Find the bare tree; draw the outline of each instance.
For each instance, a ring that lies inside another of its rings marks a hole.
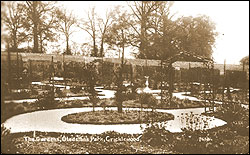
[[[54,9],[54,3],[56,2],[51,2],[33,1],[26,1],[26,5],[23,5],[24,9],[25,8],[27,20],[26,19],[26,24],[25,26],[27,30],[31,30],[29,29],[32,28],[31,33],[33,36],[34,45],[33,50],[34,53],[41,53],[41,51],[39,51],[39,26],[48,18],[44,17],[48,15],[46,14]]]
[[[108,29],[112,23],[112,21],[114,14],[113,16],[113,11],[111,10],[106,10],[106,14],[105,19],[99,17],[98,20],[98,25],[101,36],[100,38],[101,38],[100,54],[99,56],[103,57],[104,55],[104,44],[105,38],[107,34],[106,34]]]
[[[96,43],[97,35],[97,31],[96,27],[97,27],[96,23],[97,21],[96,16],[97,16],[95,11],[95,7],[91,7],[87,13],[87,19],[85,20],[80,24],[78,24],[78,27],[85,31],[90,35],[93,40],[93,53],[90,55],[93,56],[97,57],[98,55],[98,49]]]
[[[58,21],[56,17],[56,10],[52,10],[45,15],[47,16],[43,16],[43,18],[39,24],[38,28],[38,32],[40,44],[40,49],[41,53],[44,53],[44,41],[52,41],[52,42],[57,40],[58,36],[55,32],[56,31],[58,27],[57,28]]]
[[[24,41],[27,37],[27,35],[24,30],[23,27],[24,18],[23,17],[24,9],[19,3],[15,2],[6,2],[6,5],[7,9],[4,15],[3,16],[3,22],[6,26],[7,30],[8,30],[10,35],[8,37],[8,44],[9,44],[11,49],[15,50],[17,49],[19,44]]]
[[[65,35],[66,43],[66,49],[65,53],[67,54],[71,54],[70,47],[69,48],[69,43],[70,35],[76,31],[72,31],[72,26],[77,24],[77,21],[72,12],[69,12],[65,9],[57,9],[56,13],[57,15],[58,21],[59,19],[58,24],[58,30],[64,34]]]

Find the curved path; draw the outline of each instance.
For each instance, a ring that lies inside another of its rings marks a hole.
[[[21,132],[38,131],[49,132],[72,133],[82,133],[99,134],[106,131],[116,131],[116,132],[132,134],[138,133],[142,133],[142,129],[140,128],[140,124],[108,125],[101,125],[79,124],[72,124],[61,121],[61,117],[73,113],[91,111],[93,108],[69,108],[65,109],[60,109],[39,111],[13,116],[4,123],[4,126],[11,129],[11,133]],[[172,132],[181,132],[181,128],[186,126],[186,119],[183,119],[185,115],[192,112],[199,120],[203,119],[207,119],[209,128],[211,128],[224,125],[226,122],[216,118],[198,115],[204,112],[204,108],[193,108],[191,109],[183,109],[169,110],[157,109],[155,111],[172,113],[176,118],[173,120],[167,121],[165,125],[166,129]],[[137,110],[141,110],[138,108],[124,108],[124,109]],[[115,110],[118,108],[114,107],[112,108],[106,108],[109,109]],[[96,108],[96,110],[102,110],[102,108]],[[147,124],[141,124],[143,128]],[[146,110],[152,110],[150,109],[143,109]]]

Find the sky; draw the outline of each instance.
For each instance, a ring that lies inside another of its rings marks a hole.
[[[223,64],[225,59],[227,64],[239,64],[240,59],[245,56],[249,55],[249,1],[175,1],[173,7],[171,8],[171,12],[176,14],[173,19],[183,16],[191,16],[195,17],[200,14],[209,16],[212,21],[216,24],[216,30],[219,34],[216,38],[215,48],[213,50],[213,57],[216,63]],[[97,13],[101,16],[105,15],[105,10],[116,5],[122,5],[127,7],[126,1],[58,1],[57,4],[71,11],[76,15],[78,19],[86,18],[86,13],[90,7],[95,6]],[[73,33],[71,39],[73,42],[81,44],[85,42],[90,42],[91,40],[90,36],[85,31],[78,29],[77,33]],[[125,53],[125,57],[131,58],[130,53]],[[61,42],[60,45],[66,44],[65,42]]]

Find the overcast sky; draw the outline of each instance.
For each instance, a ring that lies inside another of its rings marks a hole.
[[[227,63],[232,63],[237,64],[242,57],[249,55],[249,1],[175,1],[175,2],[172,8],[172,12],[177,12],[176,17],[185,16],[196,16],[199,14],[204,14],[210,17],[212,21],[216,23],[216,29],[219,34],[216,40],[216,48],[214,48],[214,52],[213,57],[217,63],[223,63],[225,58]],[[85,16],[84,10],[86,10],[91,6],[95,5],[98,14],[103,15],[106,9],[115,5],[122,5],[127,6],[125,1],[87,1],[77,1],[71,2],[63,1],[58,3],[60,3],[66,7],[74,12],[79,18]],[[74,35],[75,42],[81,42],[81,38],[84,36],[88,37],[85,32],[80,32]]]

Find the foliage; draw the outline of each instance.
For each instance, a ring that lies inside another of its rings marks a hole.
[[[16,2],[9,2],[7,3],[6,4],[8,13],[3,16],[3,21],[6,25],[7,30],[10,32],[8,37],[6,41],[9,47],[15,50],[18,48],[18,44],[19,45],[27,39],[27,34],[24,28],[23,29],[24,15],[24,9],[20,3]]]
[[[245,108],[240,105],[242,104],[238,104],[228,103],[227,102],[223,104],[216,109],[216,112],[218,116],[229,123],[231,123],[235,121],[243,121],[247,122],[248,119],[249,121],[249,111]]]
[[[14,151],[14,147],[15,146],[11,145],[13,138],[13,137],[10,132],[10,129],[7,129],[6,126],[5,128],[3,124],[1,124],[1,153],[8,154],[6,153],[10,153]]]
[[[173,2],[161,1],[136,1],[138,2],[134,2],[128,3],[128,5],[132,11],[131,16],[134,17],[130,20],[128,22],[134,31],[131,34],[132,41],[132,45],[138,48],[139,49],[139,53],[138,57],[141,58],[153,58],[160,57],[155,51],[162,52],[160,51],[162,51],[159,46],[151,46],[158,42],[161,42],[156,38],[161,37],[163,38],[168,36],[166,36],[162,37],[164,26],[165,26],[164,21],[167,19],[171,19],[170,9],[173,4]],[[154,53],[150,51],[154,50]],[[156,48],[158,49],[156,50],[153,49]]]
[[[38,95],[38,100],[34,103],[41,109],[51,109],[57,107],[58,101],[54,99],[55,97],[52,88],[51,90],[41,93],[43,94]]]
[[[227,70],[226,73],[226,85],[229,86],[236,88],[246,88],[247,80],[247,73],[244,71],[238,71],[234,70],[234,71]]]
[[[159,112],[149,113],[146,111],[126,110],[125,110],[121,113],[117,112],[119,111],[106,110],[106,111],[87,112],[83,112],[71,114],[64,116],[60,119],[68,123],[88,124],[101,124],[105,125],[112,124],[133,124],[146,123],[157,122],[161,122],[169,120],[174,119],[174,116],[172,114],[164,113]]]
[[[156,124],[148,124],[146,128],[143,130],[142,139],[141,137],[142,142],[152,146],[155,147],[159,147],[167,145],[172,143],[173,141],[173,134],[169,132],[169,131],[165,129],[164,125],[162,124],[154,123]]]
[[[79,93],[82,89],[82,87],[80,86],[74,86],[70,88],[70,91],[74,93],[75,94]]]
[[[126,11],[127,10],[125,10],[118,6],[118,7],[113,10],[116,12],[113,12],[113,21],[109,28],[105,38],[104,41],[108,44],[110,49],[114,49],[116,48],[118,49],[123,48],[128,46],[130,42],[129,36],[130,28],[129,24],[125,21],[127,21],[129,17]],[[124,56],[124,53],[123,54]]]
[[[214,45],[217,34],[215,31],[215,23],[213,23],[209,17],[204,15],[201,15],[197,17],[188,16],[190,17],[183,17],[176,20],[178,28],[176,29],[177,41],[177,45],[181,51],[189,51],[196,54],[197,55],[208,57],[210,58],[212,54],[212,49]]]
[[[27,99],[31,97],[31,92],[30,91],[22,90],[19,92],[12,92],[11,94],[11,98],[14,99]]]
[[[128,96],[124,93],[120,92],[116,91],[118,92],[115,92],[115,99],[117,102],[121,102],[126,101],[127,97]]]
[[[141,104],[141,108],[143,105],[144,104],[148,105],[147,106],[152,108],[152,112],[153,110],[153,109],[157,104],[158,101],[157,100],[152,94],[146,93],[143,93],[139,94],[139,101]]]
[[[99,98],[97,97],[97,93],[94,87],[96,86],[97,82],[99,77],[98,76],[97,70],[95,64],[92,62],[88,64],[86,64],[85,69],[86,75],[89,75],[86,77],[86,81],[85,81],[87,85],[88,86],[86,91],[90,94],[89,98],[93,105],[93,112],[94,110],[94,109]]]
[[[241,104],[225,103],[224,104],[217,108],[216,111],[216,116],[226,121],[232,129],[237,131],[240,134],[245,135],[249,135],[249,113],[248,109],[244,108]]]
[[[46,40],[50,40],[50,41],[54,40],[56,36],[53,32],[52,30],[54,30],[56,25],[55,24],[56,22],[54,16],[55,14],[53,13],[54,7],[54,2],[31,1],[27,1],[22,4],[22,6],[24,9],[26,17],[24,21],[26,21],[23,26],[27,32],[29,32],[30,37],[29,40],[32,40],[30,36],[33,36],[33,43],[34,41],[33,48],[33,52],[35,53],[39,53],[43,52],[43,41]],[[39,47],[39,41],[40,43],[40,50]]]
[[[240,60],[241,65],[242,64],[244,63],[245,65],[249,65],[249,55],[244,57]]]

